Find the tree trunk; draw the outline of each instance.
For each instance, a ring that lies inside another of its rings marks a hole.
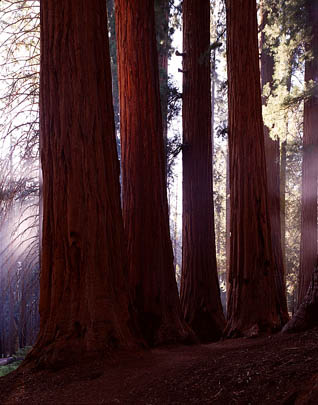
[[[298,309],[290,321],[283,327],[282,333],[290,333],[303,331],[314,327],[318,325],[318,263],[316,262],[315,266],[312,272],[311,280],[306,294],[303,300]]]
[[[121,123],[123,214],[125,231],[128,239],[129,271],[129,281],[134,301],[137,308],[140,328],[147,342],[152,346],[170,342],[186,341],[194,335],[184,321],[179,300],[173,265],[173,255],[169,228],[167,194],[165,184],[165,164],[159,84],[159,78],[154,19],[154,0],[116,0],[116,20],[118,44],[119,79]]]
[[[301,229],[300,264],[298,296],[298,305],[301,304],[307,291],[311,278],[312,270],[315,265],[317,254],[317,182],[318,134],[317,130],[318,126],[318,108],[317,89],[315,89],[315,94],[305,101],[304,106],[303,154],[302,181],[302,206]],[[307,24],[311,29],[311,39],[307,46],[307,50],[312,52],[312,59],[305,62],[305,82],[313,81],[317,87],[318,71],[318,3],[314,0],[309,0],[306,2],[307,12]]]
[[[231,220],[230,226],[231,236],[228,312],[228,322],[226,332],[228,336],[255,335],[262,331],[271,331],[281,326],[280,315],[276,305],[275,268],[271,242],[271,234],[268,203],[263,124],[262,119],[259,62],[258,51],[256,5],[256,0],[227,0],[227,34],[229,93],[229,129]]]
[[[27,361],[45,366],[71,361],[80,354],[103,353],[117,346],[128,347],[132,341],[125,266],[126,258],[120,207],[119,172],[115,140],[107,28],[106,2],[102,0],[71,0],[61,3],[54,0],[42,0],[41,5],[41,64],[40,87],[40,121],[41,155],[43,171],[43,218],[42,267],[40,285],[40,330],[36,344]]]
[[[265,154],[266,158],[267,178],[269,206],[271,229],[271,237],[275,269],[275,279],[277,295],[277,309],[280,314],[282,324],[284,324],[289,320],[287,305],[285,281],[285,272],[281,241],[281,228],[280,195],[280,146],[279,139],[271,139],[269,128],[264,125]],[[261,38],[261,82],[263,88],[267,83],[272,87],[274,71],[274,60],[273,56],[270,52],[265,41],[265,37],[264,28],[267,23],[267,12],[262,11],[261,27],[262,31]],[[265,105],[266,101],[264,96],[262,100]]]
[[[9,312],[8,310],[9,318],[9,328],[8,332],[9,344],[9,354],[10,356],[14,354],[18,348],[17,345],[17,337],[18,339],[17,326],[15,312],[15,307],[16,301],[14,295],[16,295],[14,290],[16,287],[16,283],[13,282],[13,277],[15,278],[15,273],[12,278],[12,274],[10,275],[8,279],[9,299]],[[13,273],[15,269],[14,270],[12,266],[9,270],[9,272]]]
[[[285,274],[287,273],[287,268],[286,247],[286,195],[285,197],[286,189],[286,177],[287,155],[286,156],[287,149],[287,144],[286,140],[281,143],[280,162],[280,201],[281,213],[280,217],[281,221],[281,240],[282,252]]]
[[[214,224],[212,162],[211,123],[211,89],[210,66],[210,0],[200,1],[200,8],[195,0],[184,0],[183,5],[183,132],[183,212],[182,253],[181,302],[186,320],[197,334],[201,341],[211,341],[219,339],[222,334],[225,324],[220,297],[217,271]]]
[[[29,291],[27,291],[27,285],[26,280],[24,275],[23,274],[21,281],[21,285],[20,287],[21,291],[20,306],[19,311],[20,309],[19,320],[19,328],[18,332],[19,338],[19,347],[25,347],[26,345],[27,327],[27,316],[30,314],[27,314],[28,309],[27,307],[27,303],[30,302],[29,295]]]

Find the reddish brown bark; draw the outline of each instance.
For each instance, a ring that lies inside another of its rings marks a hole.
[[[303,300],[298,309],[292,318],[284,327],[282,331],[284,333],[291,333],[303,331],[317,326],[318,324],[318,267],[317,262],[314,269],[313,269],[307,292]]]
[[[132,340],[129,322],[127,283],[125,276],[126,257],[120,206],[119,171],[115,141],[107,31],[106,4],[104,0],[71,0],[61,3],[54,0],[42,0],[41,5],[41,52],[40,119],[41,153],[43,173],[43,230],[40,311],[40,332],[34,348],[28,358],[30,362],[46,366],[72,360],[74,355],[106,352],[116,346],[129,346]]]
[[[300,265],[298,295],[298,305],[300,305],[307,291],[311,278],[317,255],[317,176],[318,140],[318,109],[317,88],[315,94],[305,101],[304,106],[303,154],[302,179],[302,203],[301,226]],[[305,82],[314,81],[317,87],[318,69],[318,5],[317,1],[311,0],[306,1],[307,15],[307,24],[311,29],[311,39],[307,45],[307,50],[312,52],[312,59],[305,62]]]
[[[217,340],[222,334],[225,324],[221,303],[217,272],[214,225],[213,196],[212,169],[211,116],[211,89],[210,66],[210,0],[200,1],[200,8],[195,0],[184,0],[183,7],[183,142],[185,146],[183,150],[183,218],[182,253],[181,302],[186,320],[202,341],[208,341]]]
[[[265,154],[266,158],[267,179],[271,233],[271,237],[275,269],[275,278],[277,297],[277,309],[280,314],[282,324],[284,324],[289,320],[287,305],[285,279],[285,271],[282,250],[281,225],[281,214],[280,205],[281,201],[280,184],[280,148],[279,139],[271,139],[268,127],[264,125]],[[261,38],[261,83],[263,88],[267,83],[272,87],[274,71],[274,59],[266,45],[264,31],[262,31]],[[267,12],[262,11],[262,16],[261,29],[263,30],[267,22]],[[262,98],[263,103],[267,103],[265,97]]]
[[[275,275],[275,268],[271,243],[270,221],[269,217],[263,127],[261,105],[260,76],[258,54],[256,0],[227,0],[227,38],[229,93],[229,129],[231,220],[230,228],[231,232],[231,241],[229,283],[228,316],[227,335],[253,335],[263,331],[273,330],[281,326],[280,316],[276,306]]]
[[[170,240],[167,197],[165,185],[165,166],[159,84],[158,63],[154,23],[154,0],[116,0],[116,13],[118,48],[121,123],[122,161],[122,185],[124,225],[128,241],[129,267],[129,280],[133,296],[138,312],[139,323],[144,337],[151,346],[169,342],[186,341],[193,333],[185,323],[182,315],[174,272],[172,246]]]
[[[287,145],[286,140],[281,143],[280,162],[280,208],[281,216],[280,214],[281,222],[281,241],[283,260],[285,272],[286,275],[287,269],[286,246],[286,198],[285,194],[286,190],[286,175],[287,157],[286,153]]]

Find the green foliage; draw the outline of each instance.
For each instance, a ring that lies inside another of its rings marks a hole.
[[[299,130],[293,137],[289,134],[286,153],[287,162],[286,163],[286,249],[286,285],[288,305],[289,310],[293,313],[296,303],[299,265],[300,243],[301,200],[301,186],[302,164],[302,156],[301,151],[302,137]]]
[[[303,114],[304,100],[317,93],[316,85],[312,82],[305,84],[304,79],[304,64],[311,56],[307,44],[310,37],[310,28],[306,24],[305,0],[261,0],[261,13],[266,16],[267,24],[262,28],[265,42],[263,51],[272,56],[274,61],[274,70],[273,81],[263,86],[263,96],[265,100],[263,107],[263,117],[265,125],[269,128],[271,138],[280,140],[286,149],[286,186],[285,190],[286,250],[286,281],[288,305],[289,310],[293,311],[295,304],[299,264],[301,200],[302,152]]]
[[[310,28],[306,26],[305,0],[281,0],[277,1],[269,0],[263,0],[261,3],[262,10],[267,12],[267,23],[263,28],[265,42],[264,47],[266,52],[273,56],[274,62],[274,71],[273,82],[264,86],[263,95],[266,99],[266,103],[263,107],[263,116],[265,125],[270,129],[271,137],[283,141],[287,138],[287,129],[295,114],[302,113],[301,103],[311,94],[315,87],[308,83],[305,87],[303,79],[304,67],[305,60],[310,58],[310,54],[306,49],[306,44],[310,36]]]
[[[308,81],[309,82],[304,83],[304,87],[303,90],[299,90],[301,89],[293,87],[293,92],[289,93],[284,99],[282,103],[282,107],[285,108],[292,108],[296,106],[297,108],[303,101],[307,101],[311,98],[314,97],[318,97],[318,84],[316,83],[312,80]]]
[[[19,366],[23,361],[27,354],[31,349],[33,347],[29,346],[25,346],[27,347],[21,348],[12,356],[15,360],[11,363],[7,365],[3,366],[0,366],[0,377],[2,377],[17,369]]]
[[[17,369],[22,362],[23,361],[17,361],[8,365],[2,366],[0,366],[0,377],[2,377]]]
[[[174,181],[174,172],[173,170],[176,163],[176,159],[182,150],[183,145],[182,144],[181,136],[179,131],[175,131],[173,135],[168,137],[167,140],[166,146],[167,168],[167,185],[169,189],[170,187]]]

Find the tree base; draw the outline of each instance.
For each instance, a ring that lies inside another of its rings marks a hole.
[[[177,313],[169,317],[167,314],[167,319],[161,319],[160,317],[153,314],[145,314],[144,312],[143,316],[139,316],[139,323],[142,335],[149,346],[154,347],[172,344],[194,344],[199,342],[195,334],[189,326],[181,319],[181,315]]]
[[[283,327],[282,333],[292,333],[304,331],[308,329],[312,328],[318,325],[318,265],[316,265],[313,272],[311,282],[304,300],[290,321]]]
[[[20,368],[25,369],[29,369],[40,370],[45,369],[58,370],[75,364],[84,359],[89,360],[99,358],[112,358],[112,356],[121,351],[133,351],[145,347],[144,342],[129,335],[129,339],[120,341],[108,338],[91,341],[87,339],[83,339],[65,336],[58,339],[51,343],[42,342],[39,337],[38,341],[26,357]]]
[[[223,335],[225,324],[224,317],[218,316],[220,317],[214,316],[210,313],[201,311],[202,312],[197,312],[195,316],[192,321],[186,319],[191,327],[198,337],[201,343],[215,342],[221,339]]]
[[[227,338],[241,338],[239,337],[254,338],[258,337],[261,335],[276,333],[280,330],[280,325],[263,325],[259,323],[255,323],[255,324],[245,328],[235,327],[228,325],[225,330],[224,335]]]

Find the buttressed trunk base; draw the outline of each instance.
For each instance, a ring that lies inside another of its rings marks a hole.
[[[133,344],[126,276],[126,253],[120,204],[119,171],[115,139],[107,29],[106,1],[100,0],[70,0],[66,2],[57,2],[53,0],[42,0],[41,5],[40,134],[43,175],[43,218],[42,266],[40,285],[40,332],[34,348],[26,360],[27,364],[50,366],[62,365],[83,355],[107,353],[115,347],[128,347]]]

